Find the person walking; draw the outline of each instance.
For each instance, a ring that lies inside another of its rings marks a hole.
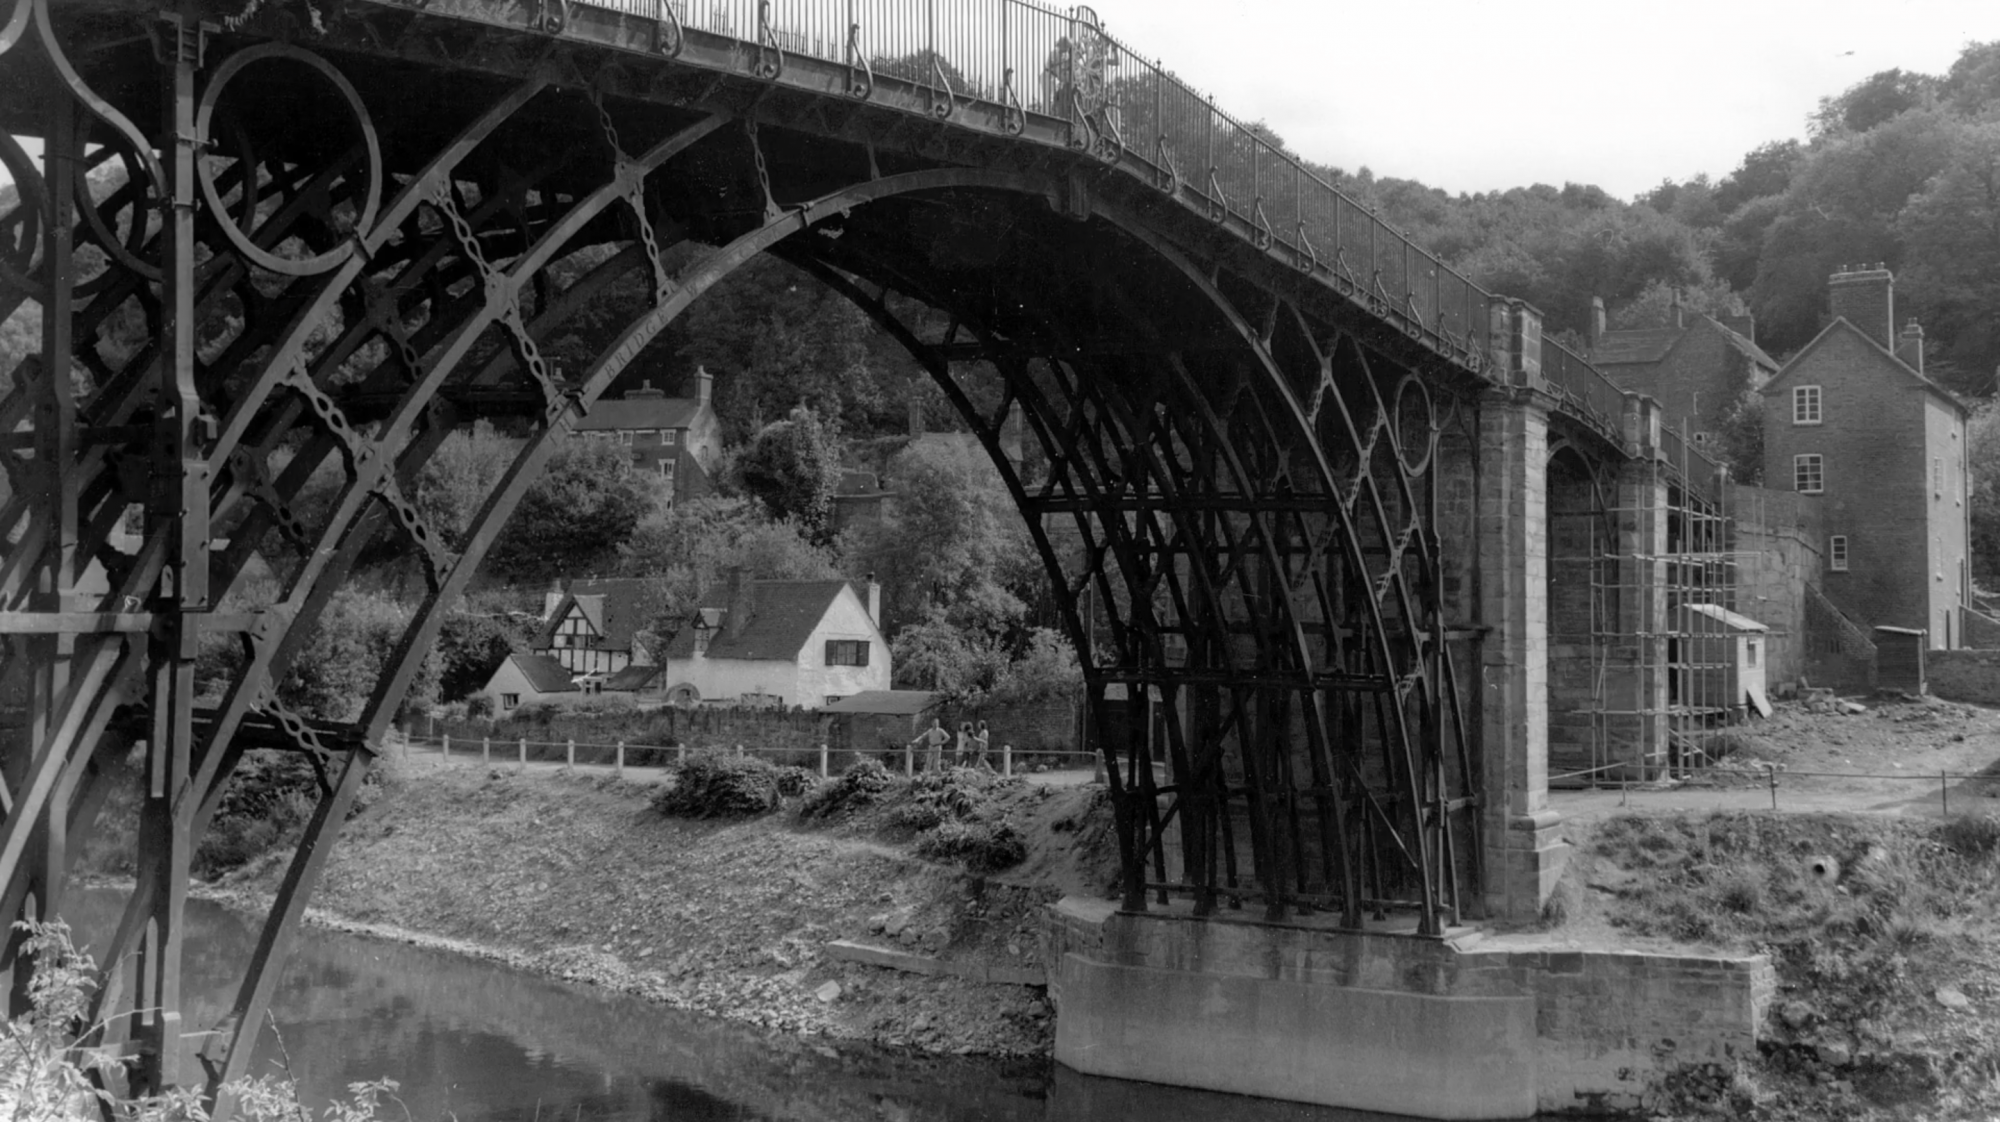
[[[929,728],[923,731],[909,743],[912,748],[922,742],[926,750],[926,770],[936,771],[941,767],[941,752],[943,743],[950,738],[950,734],[942,728],[940,719],[934,717]]]
[[[954,755],[954,767],[964,767],[968,765],[973,739],[973,727],[970,721],[961,721],[957,731],[957,736]]]
[[[975,766],[991,771],[989,759],[990,735],[986,721],[982,720],[977,723],[977,728],[974,734],[975,758]]]

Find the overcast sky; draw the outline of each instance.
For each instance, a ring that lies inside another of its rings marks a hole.
[[[1692,0],[1638,4],[1623,0],[1253,0],[1233,5],[1206,0],[1097,0],[1093,5],[1110,32],[1141,54],[1157,57],[1240,119],[1267,121],[1295,151],[1319,163],[1420,180],[1455,193],[1570,181],[1592,183],[1627,199],[1669,178],[1727,175],[1750,149],[1769,140],[1800,136],[1817,102],[1880,70],[1898,68],[1942,75],[1968,41],[2000,40],[2000,0]]]

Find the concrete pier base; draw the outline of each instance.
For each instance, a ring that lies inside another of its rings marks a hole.
[[[1485,937],[1467,928],[1442,941],[1381,929],[1357,933],[1334,930],[1331,919],[1271,925],[1230,916],[1196,921],[1185,907],[1121,914],[1108,902],[1070,898],[1054,906],[1049,931],[1050,992],[1057,1007],[1056,1060],[1086,1074],[1438,1119],[1521,1119],[1540,1111],[1596,1111],[1642,1108],[1659,1079],[1683,1066],[1730,1065],[1755,1049],[1756,1029],[1776,983],[1763,956],[1681,956],[1565,947],[1540,936]]]

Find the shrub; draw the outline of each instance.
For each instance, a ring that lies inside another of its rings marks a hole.
[[[787,798],[799,797],[812,791],[819,783],[818,777],[813,771],[797,766],[778,766],[777,771],[777,784],[780,795]]]
[[[986,873],[997,872],[1021,863],[1026,857],[1026,847],[1018,833],[1005,823],[992,824],[946,822],[920,841],[916,848],[919,855],[940,860],[960,860],[973,872]]]
[[[897,781],[891,772],[880,762],[871,758],[862,758],[849,767],[834,781],[819,786],[806,796],[799,809],[801,819],[827,818],[872,804],[878,795],[892,787]]]
[[[1946,820],[1941,832],[1943,843],[1963,857],[1978,859],[1989,857],[2000,847],[2000,818],[1984,814],[1968,814]]]
[[[936,828],[945,822],[944,814],[934,805],[918,801],[911,801],[896,807],[889,813],[889,821],[892,826],[919,832]]]
[[[680,769],[672,786],[660,789],[651,802],[664,815],[695,818],[733,817],[765,813],[781,806],[780,769],[761,758],[711,755],[692,756]]]

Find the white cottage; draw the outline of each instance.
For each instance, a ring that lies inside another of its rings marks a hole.
[[[524,705],[568,700],[580,693],[570,671],[556,660],[537,654],[512,653],[502,662],[480,693],[491,699],[494,713],[503,715]]]
[[[888,646],[879,628],[879,584],[860,586],[844,581],[748,581],[736,570],[725,588],[710,593],[667,647],[664,678],[668,700],[676,705],[712,702],[817,707],[863,691],[888,689],[892,673]]]

